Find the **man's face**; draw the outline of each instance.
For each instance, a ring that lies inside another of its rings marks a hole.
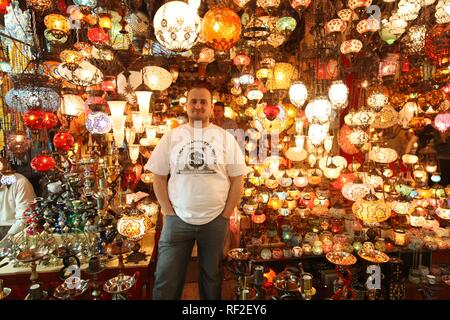
[[[218,105],[214,107],[214,112],[213,110],[214,116],[214,118],[219,120],[224,118],[224,108],[222,106]]]
[[[211,93],[207,89],[203,88],[195,88],[190,90],[188,94],[187,101],[187,113],[190,120],[197,121],[204,121],[210,118],[212,109],[212,101]]]

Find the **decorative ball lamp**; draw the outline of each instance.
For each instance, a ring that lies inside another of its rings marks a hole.
[[[112,122],[110,118],[106,113],[99,111],[95,112],[91,112],[87,117],[86,122],[86,129],[92,134],[104,134],[108,132],[112,129]]]
[[[201,38],[210,47],[217,51],[223,52],[228,50],[236,44],[240,37],[241,31],[241,22],[239,17],[235,11],[222,5],[220,5],[213,8],[206,13],[202,20],[201,31]]]
[[[289,97],[292,104],[299,108],[299,107],[304,106],[303,105],[307,99],[308,93],[306,86],[300,81],[297,81],[292,83],[289,89]]]
[[[365,222],[370,223],[375,223],[382,222],[388,219],[391,214],[391,210],[388,204],[382,200],[378,200],[374,194],[368,194],[367,196],[361,199],[356,200],[352,206],[352,210],[355,216],[359,219]]]
[[[56,165],[56,161],[49,155],[44,152],[42,154],[38,155],[31,160],[31,166],[35,171],[40,172],[45,172],[53,170]]]
[[[444,113],[442,114],[438,114],[435,119],[434,122],[435,127],[441,132],[443,132],[447,131],[448,128],[450,128],[450,113]]]
[[[167,70],[163,68],[156,66],[148,66],[143,69],[144,79],[144,83],[153,91],[162,91],[168,88],[172,84],[173,78],[171,73]]]
[[[74,138],[72,134],[70,132],[66,131],[62,131],[55,134],[53,139],[53,143],[56,149],[67,152],[74,144]]]
[[[170,1],[161,6],[157,11],[154,17],[153,24],[156,38],[161,45],[170,50],[176,52],[182,52],[191,49],[197,41],[200,30],[200,19],[193,7],[186,3],[181,1]]]
[[[20,159],[23,158],[28,151],[31,147],[31,141],[28,137],[26,133],[24,131],[21,131],[17,132],[11,133],[7,135],[7,145],[8,149],[12,152],[14,156]]]

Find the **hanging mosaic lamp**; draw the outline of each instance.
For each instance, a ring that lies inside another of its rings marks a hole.
[[[196,44],[200,30],[200,19],[195,9],[186,3],[181,1],[170,1],[161,6],[157,11],[154,17],[153,24],[156,38],[161,45],[170,50],[176,52],[181,52],[189,50]]]
[[[240,37],[241,31],[241,22],[239,17],[235,11],[222,5],[219,5],[208,11],[202,19],[201,34],[202,41],[212,48],[217,51],[223,52],[228,50],[236,44]]]
[[[56,165],[56,161],[49,155],[44,152],[43,154],[38,155],[31,160],[31,166],[35,171],[40,172],[45,172],[50,171],[54,169]]]
[[[72,134],[70,132],[66,131],[61,131],[57,133],[56,133],[53,138],[53,143],[56,149],[67,152],[74,144],[74,138]]]

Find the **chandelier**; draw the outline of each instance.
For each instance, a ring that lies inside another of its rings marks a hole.
[[[5,97],[5,101],[8,106],[13,109],[20,112],[25,112],[30,109],[35,108],[40,108],[49,111],[55,111],[59,108],[60,104],[59,88],[57,86],[50,82],[49,78],[45,76],[34,74],[24,74],[13,77],[14,88],[8,91]],[[39,82],[39,86],[35,84]]]

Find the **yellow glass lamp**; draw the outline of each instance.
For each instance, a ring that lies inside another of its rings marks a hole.
[[[391,213],[391,209],[387,203],[383,200],[379,200],[376,196],[372,194],[368,194],[365,198],[356,200],[352,207],[353,212],[356,217],[361,220],[368,223],[375,223],[382,222],[386,220],[390,217]]]
[[[117,231],[123,236],[129,240],[134,243],[132,250],[133,252],[127,257],[127,261],[137,263],[140,261],[145,260],[146,254],[145,252],[140,252],[140,246],[139,242],[144,236],[146,229],[146,224],[145,222],[146,218],[144,214],[136,208],[135,202],[132,202],[131,209],[128,213],[122,215],[122,217],[118,220],[117,225]]]

